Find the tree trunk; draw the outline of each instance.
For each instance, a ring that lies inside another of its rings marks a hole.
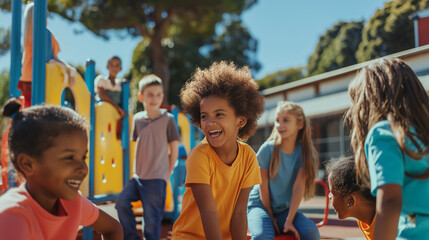
[[[161,78],[163,82],[164,93],[164,97],[163,104],[168,104],[168,96],[170,81],[170,76],[166,54],[161,44],[162,37],[158,36],[155,35],[151,40],[152,50],[152,55],[151,57],[154,65],[153,68],[154,74]]]

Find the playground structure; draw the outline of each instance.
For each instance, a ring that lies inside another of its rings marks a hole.
[[[120,116],[114,107],[110,104],[106,102],[99,102],[97,103],[93,100],[95,95],[94,90],[95,63],[92,61],[88,61],[85,77],[85,81],[78,73],[75,84],[71,87],[68,87],[67,82],[63,81],[65,72],[57,63],[50,63],[46,64],[46,74],[44,96],[45,94],[45,104],[60,105],[64,105],[65,101],[65,89],[69,88],[73,95],[75,104],[75,110],[87,120],[89,140],[89,156],[87,162],[89,169],[89,174],[81,186],[81,192],[95,203],[99,203],[114,200],[121,191],[123,186],[130,178],[132,171],[134,151],[134,147],[135,143],[129,140],[130,122],[132,114],[123,119],[123,128],[121,139],[118,139],[116,135],[116,126]],[[187,153],[195,142],[191,143],[190,133],[192,127],[187,117],[176,109],[172,109],[177,125],[180,129]],[[177,201],[178,193],[173,200],[173,193],[178,191],[172,189],[171,184],[167,184],[166,217],[171,219],[179,214]],[[123,90],[123,101],[128,107],[129,89],[129,83],[122,84]],[[2,159],[6,159],[7,142],[5,140],[2,145]],[[8,181],[6,178],[2,185],[4,189],[8,187]],[[184,168],[184,163],[179,160],[178,165]],[[176,188],[184,183],[174,182]],[[2,164],[2,168],[7,168],[6,164]],[[8,131],[2,139],[6,139]],[[90,232],[87,236],[93,235]],[[88,236],[84,239],[90,239]]]
[[[131,177],[133,170],[134,142],[129,140],[131,122],[133,115],[128,113],[128,106],[130,94],[129,83],[122,83],[122,107],[127,114],[122,120],[122,129],[121,138],[117,138],[116,133],[117,121],[121,118],[114,107],[106,102],[96,102],[94,89],[95,69],[95,62],[89,59],[86,63],[86,69],[84,78],[77,74],[73,86],[68,85],[66,73],[62,67],[56,63],[46,63],[46,22],[47,0],[36,1],[34,8],[33,33],[32,98],[32,105],[49,104],[66,106],[65,93],[67,88],[71,91],[75,103],[74,110],[86,119],[88,137],[89,141],[87,162],[89,170],[88,176],[81,185],[81,192],[93,202],[98,203],[114,200],[122,190],[123,186]],[[11,64],[9,94],[10,98],[20,98],[21,101],[25,101],[17,87],[21,72],[21,48],[20,44],[21,32],[21,1],[12,1],[12,28],[11,51]],[[176,121],[176,125],[180,130],[183,145],[187,152],[196,145],[195,136],[196,128],[190,124],[189,118],[177,109],[170,109]],[[8,174],[8,169],[12,168],[7,162],[7,137],[8,131],[6,131],[2,139],[2,153],[0,191],[16,185],[10,180],[14,177]],[[179,215],[177,199],[179,194],[176,188],[181,184],[176,180],[172,189],[171,184],[167,185],[166,217],[175,219]],[[87,227],[84,231],[84,239],[92,239],[92,230]],[[184,169],[184,161],[179,159],[177,166]]]

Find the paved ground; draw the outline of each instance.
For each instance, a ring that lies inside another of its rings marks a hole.
[[[334,239],[361,240],[365,240],[354,219],[338,220],[337,216],[331,205],[330,207],[327,224],[324,226],[319,228],[321,239]],[[304,214],[312,219],[316,222],[320,222],[323,218],[324,214],[323,215],[326,202],[324,197],[315,197],[310,200],[302,203],[300,209]],[[162,236],[161,236],[163,240],[170,238],[172,224],[169,222],[164,222],[162,230]],[[113,204],[106,204],[104,205],[99,205],[102,209],[117,219],[117,214]],[[137,219],[140,223],[137,227],[140,233],[142,228],[141,221],[141,217],[137,217]],[[102,239],[95,234],[93,239]],[[82,239],[80,234],[77,239]]]
[[[319,228],[321,239],[342,239],[355,240],[359,239],[365,240],[364,236],[358,227],[355,219],[339,220],[331,204],[329,206],[329,212],[327,224],[324,226]],[[306,216],[310,218],[316,222],[322,221],[324,214],[324,209],[326,205],[326,201],[324,197],[317,197],[319,196],[313,198],[308,201],[301,203],[300,209]]]

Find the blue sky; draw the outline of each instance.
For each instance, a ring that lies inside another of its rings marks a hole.
[[[257,4],[243,14],[243,22],[254,38],[258,39],[258,52],[256,56],[262,65],[262,69],[256,74],[255,78],[259,79],[270,73],[291,67],[305,66],[317,43],[320,36],[328,29],[339,21],[350,21],[369,20],[376,10],[382,8],[386,0],[301,0],[297,1],[287,0],[259,0]],[[123,70],[119,73],[120,77],[127,72],[130,67],[133,50],[142,38],[118,37],[114,32],[108,41],[96,36],[84,28],[81,24],[68,22],[52,13],[48,21],[48,27],[56,37],[61,47],[59,58],[74,65],[80,64],[84,65],[87,58],[93,58],[96,62],[96,68],[102,73],[107,73],[105,66],[108,58],[113,55],[119,55],[123,61]],[[0,27],[9,27],[11,23],[11,14],[0,10]],[[9,68],[10,54],[0,57],[0,70]],[[77,30],[81,34],[75,34]]]

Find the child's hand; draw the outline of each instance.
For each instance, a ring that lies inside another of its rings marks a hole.
[[[123,240],[123,232],[121,224],[115,219],[100,209],[99,212],[99,216],[97,220],[90,226],[93,230],[101,234],[102,234],[104,240]]]
[[[298,232],[292,223],[289,223],[287,220],[284,225],[284,227],[283,232],[285,233],[291,231],[289,232],[293,232],[297,240],[300,240],[300,237]]]
[[[275,218],[273,217],[271,217],[271,218],[276,235],[277,234],[281,233],[280,232],[280,230],[278,226]]]
[[[121,117],[122,118],[124,118],[126,114],[124,110],[120,108],[117,109],[117,110]]]
[[[69,65],[68,64],[67,69],[69,76],[68,86],[71,87],[75,84],[76,80],[76,76],[77,72],[75,68]]]

